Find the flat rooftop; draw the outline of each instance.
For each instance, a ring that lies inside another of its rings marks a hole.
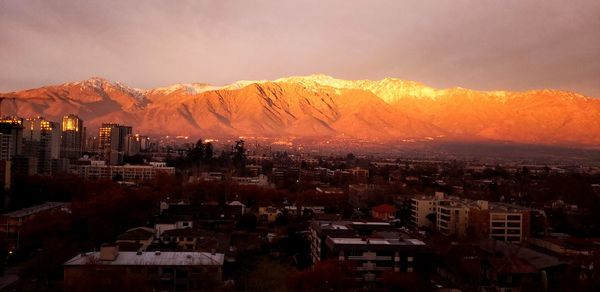
[[[335,244],[348,245],[426,245],[423,241],[416,239],[392,239],[370,238],[365,239],[361,238],[333,238],[329,237],[328,239]]]
[[[111,261],[103,261],[99,260],[100,252],[94,252],[78,255],[65,263],[64,266],[79,266],[94,263],[105,265],[122,266],[200,266],[223,265],[224,261],[224,254],[220,253],[194,252],[142,252],[139,254],[134,251],[119,251],[115,260]]]
[[[7,213],[3,214],[3,216],[16,218],[28,216],[37,213],[52,209],[61,207],[67,205],[67,203],[65,202],[46,202],[46,203],[26,208]]]

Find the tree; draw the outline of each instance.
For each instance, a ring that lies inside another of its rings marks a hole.
[[[293,274],[288,281],[288,287],[290,290],[313,291],[341,291],[352,290],[356,285],[354,279],[356,276],[356,271],[354,268],[354,263],[350,261],[327,260],[316,263],[312,269],[306,270]]]
[[[434,213],[430,213],[426,215],[426,218],[431,222],[431,226],[435,226],[437,218],[436,219],[436,214]]]
[[[205,144],[205,161],[210,161],[213,159],[214,151],[213,146],[211,142],[209,142]]]
[[[204,160],[205,156],[205,146],[202,139],[199,139],[196,143],[193,148],[189,149],[187,156],[188,161],[190,162],[198,168],[202,160]]]
[[[421,278],[418,273],[395,272],[393,271],[384,271],[381,276],[381,281],[387,289],[389,291],[430,291],[431,289],[430,284],[426,281]]]
[[[234,166],[240,171],[244,171],[243,170],[246,164],[247,159],[245,146],[244,145],[245,141],[241,139],[237,141],[236,140],[233,150],[233,154],[232,152]]]
[[[258,220],[256,215],[252,213],[246,213],[239,219],[237,223],[237,227],[238,229],[247,230],[254,230],[256,226]]]

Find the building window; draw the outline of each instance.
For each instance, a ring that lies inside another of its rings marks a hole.
[[[518,236],[508,236],[507,239],[507,241],[516,242],[520,241],[520,237]]]
[[[379,251],[375,254],[378,256],[390,256],[390,257],[394,255],[394,252],[392,251]]]
[[[519,215],[508,215],[507,218],[507,220],[521,220],[521,216]]]

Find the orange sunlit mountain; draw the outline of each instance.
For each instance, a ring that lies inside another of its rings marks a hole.
[[[137,131],[149,134],[187,135],[208,137],[250,135],[259,136],[289,136],[313,138],[327,136],[391,141],[416,139],[462,141],[502,141],[553,145],[600,146],[600,100],[569,92],[553,90],[540,90],[520,92],[497,91],[489,92],[459,88],[437,89],[415,82],[388,78],[379,81],[361,80],[352,81],[336,79],[325,75],[283,78],[272,81],[242,81],[219,87],[201,83],[181,84],[148,90],[136,89],[100,78],[4,94],[9,97],[2,105],[3,114],[16,114],[24,117],[39,115],[56,120],[68,113],[79,114],[91,130],[103,122],[117,122],[134,126]]]

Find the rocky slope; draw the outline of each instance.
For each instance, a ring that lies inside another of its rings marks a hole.
[[[2,114],[14,114],[25,117],[39,115],[58,121],[66,113],[79,114],[92,132],[103,122],[117,122],[134,126],[136,133],[182,135],[209,137],[232,136],[249,136],[340,137],[384,141],[441,139],[459,141],[504,141],[522,143],[600,147],[600,100],[569,92],[550,90],[515,92],[502,91],[488,92],[459,88],[435,89],[416,82],[387,78],[379,81],[361,80],[352,81],[336,79],[325,75],[281,78],[274,81],[241,81],[220,87],[200,83],[182,84],[147,90],[136,89],[100,78],[4,94],[7,98],[2,105]]]

